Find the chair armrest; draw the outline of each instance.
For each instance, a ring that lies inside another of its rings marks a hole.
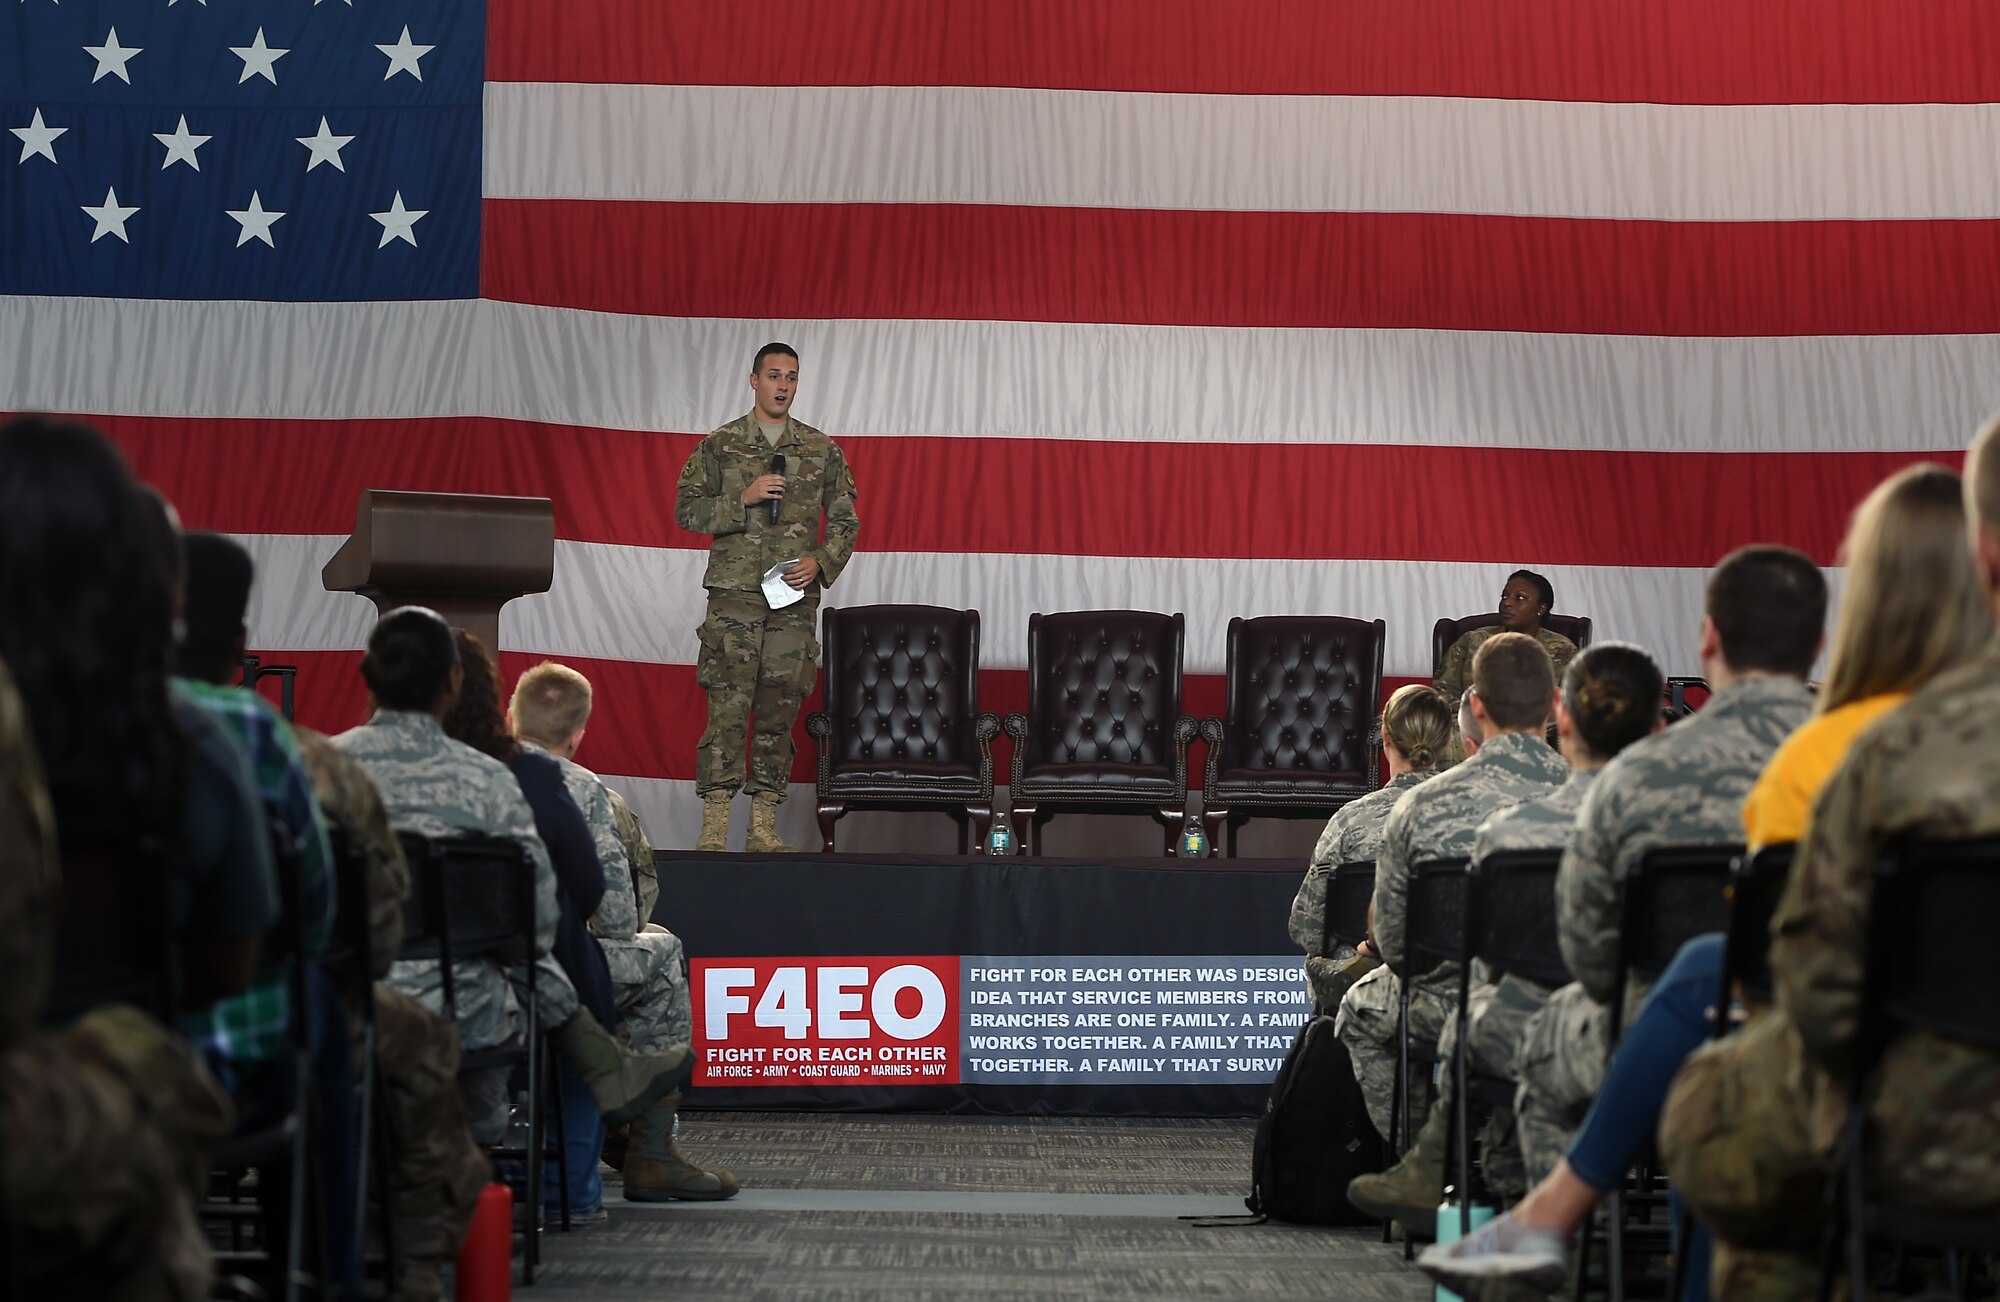
[[[1371,791],[1381,786],[1380,765],[1382,757],[1382,737],[1379,724],[1371,724],[1366,746],[1368,787]]]
[[[830,714],[826,709],[811,711],[806,720],[806,731],[814,742],[817,761],[816,768],[816,788],[818,796],[824,799],[829,792],[832,761],[830,739],[832,722]]]
[[[1002,730],[1002,722],[998,714],[991,712],[982,712],[975,718],[975,733],[979,757],[979,778],[984,799],[990,805],[995,787],[995,764],[991,746]]]
[[[1173,775],[1177,799],[1184,804],[1189,785],[1188,762],[1189,748],[1202,729],[1200,722],[1195,716],[1183,714],[1175,720],[1173,735],[1174,750]]]
[[[1225,736],[1225,725],[1221,719],[1213,716],[1199,719],[1199,734],[1204,743],[1205,754],[1202,789],[1205,809],[1210,804],[1219,773],[1219,762]]]
[[[1021,780],[1025,766],[1029,730],[1027,716],[1021,712],[1012,712],[1003,717],[1002,726],[1011,743],[1010,768],[1010,788],[1017,787]]]

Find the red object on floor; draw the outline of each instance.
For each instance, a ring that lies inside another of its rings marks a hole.
[[[456,1302],[508,1302],[511,1288],[512,1192],[506,1184],[490,1182],[481,1192],[467,1236],[457,1258],[456,1277]]]

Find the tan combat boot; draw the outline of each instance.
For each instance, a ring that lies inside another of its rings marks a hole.
[[[1357,1208],[1371,1216],[1400,1221],[1413,1238],[1434,1238],[1437,1208],[1441,1200],[1445,1169],[1448,1108],[1439,1102],[1417,1134],[1416,1141],[1400,1162],[1383,1173],[1359,1176],[1348,1185],[1348,1200]]]
[[[620,1044],[586,1009],[581,1009],[551,1036],[561,1056],[575,1068],[592,1094],[607,1127],[615,1128],[645,1113],[656,1101],[685,1084],[692,1074],[694,1059],[690,1046],[680,1043],[658,1053],[637,1053]]]
[[[734,793],[729,791],[708,793],[703,799],[703,810],[701,830],[694,848],[698,851],[725,851],[729,827],[731,805]]]
[[[794,853],[794,848],[782,840],[776,831],[775,822],[780,801],[776,796],[753,795],[750,823],[744,850],[749,853],[782,854]]]
[[[623,1168],[625,1199],[650,1203],[673,1200],[718,1201],[733,1197],[739,1187],[734,1177],[726,1170],[707,1171],[686,1160],[673,1137],[674,1121],[682,1097],[676,1092],[664,1098],[632,1123],[630,1141]]]

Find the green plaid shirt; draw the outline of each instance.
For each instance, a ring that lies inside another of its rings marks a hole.
[[[176,686],[234,737],[246,755],[267,810],[302,837],[299,891],[308,955],[324,953],[332,933],[336,896],[330,869],[331,853],[324,820],[291,726],[261,697],[247,689],[179,679]],[[282,974],[257,977],[247,989],[186,1020],[184,1030],[211,1061],[226,1071],[228,1064],[270,1061],[284,1049],[290,1013],[289,998]]]

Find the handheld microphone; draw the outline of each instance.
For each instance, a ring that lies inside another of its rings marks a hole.
[[[786,456],[781,453],[775,453],[772,459],[770,467],[770,473],[782,476],[786,469]],[[770,523],[775,525],[779,522],[780,510],[782,503],[782,498],[772,498],[769,502],[768,518]]]

